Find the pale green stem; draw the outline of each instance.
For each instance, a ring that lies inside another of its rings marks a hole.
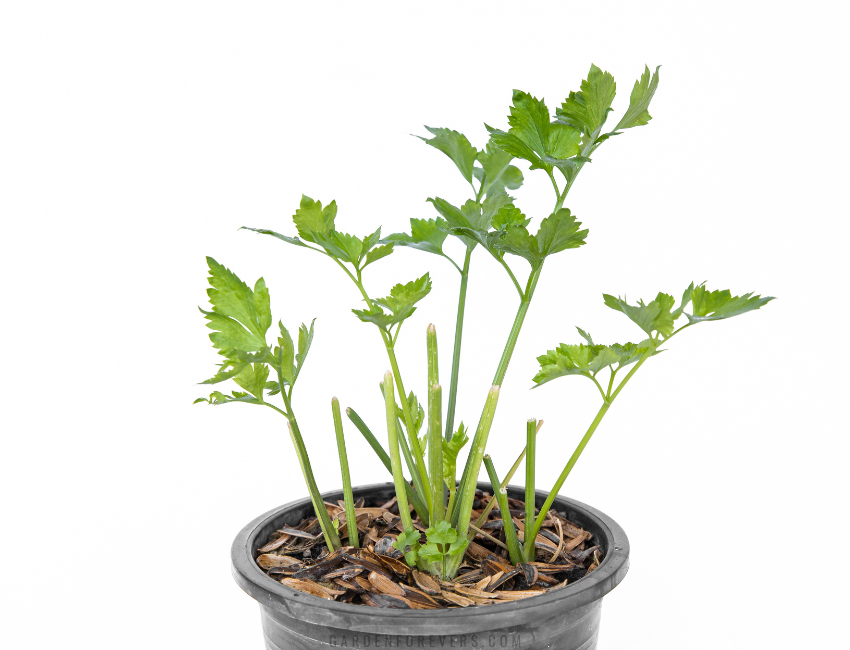
[[[531,537],[528,536],[528,523],[526,523],[526,539],[535,539],[553,502],[577,461],[610,407],[625,385],[649,357],[652,351],[645,354],[634,366],[618,386],[614,393],[602,406],[553,487],[539,511],[531,532]]]
[[[459,514],[456,525],[458,536],[467,537],[476,488],[476,482],[481,466],[491,426],[494,418],[499,395],[499,386],[493,385],[489,391],[483,414],[471,446],[467,464],[470,479],[466,483],[465,488],[461,490],[455,508]],[[448,571],[451,576],[455,575],[463,557],[463,552],[450,560]]]
[[[493,380],[493,386],[500,386],[504,378],[521,329],[536,287],[543,266],[541,262],[532,272],[528,279],[525,297],[521,302]],[[465,465],[460,482],[460,491],[464,492],[467,488],[468,481],[469,483],[471,454]],[[451,513],[451,521],[453,525],[458,525],[459,519],[458,503],[456,501],[454,509]],[[479,423],[472,445],[480,444],[477,439],[481,428]],[[473,485],[477,477],[477,473],[472,480]]]
[[[356,521],[356,516],[346,448],[344,438],[340,409],[338,400],[335,396],[332,400],[332,411],[342,477],[343,487],[344,504],[348,533],[348,542],[350,546],[359,547],[359,534]]]
[[[494,496],[493,501],[497,501],[499,506],[505,534],[505,538],[512,564],[516,565],[524,560],[524,555],[523,548],[519,542],[514,522],[508,505],[506,488],[500,483],[491,458],[489,455],[485,455],[483,460],[491,482],[494,492]]]
[[[441,388],[439,384],[433,384],[429,392],[429,418],[428,441],[429,469],[433,502],[433,507],[430,520],[433,527],[445,518],[445,512],[442,452],[442,434],[441,411],[442,406],[441,393]]]
[[[535,480],[536,458],[536,419],[531,419],[527,421],[526,468],[525,495],[525,521],[530,522],[534,520],[535,514]]]
[[[400,517],[405,532],[413,529],[405,487],[406,483],[402,470],[398,438],[396,405],[393,384],[393,377],[391,372],[387,372],[384,377],[383,388],[384,392],[390,457]]]
[[[458,385],[460,358],[466,295],[469,276],[469,271],[472,249],[467,248],[463,269],[461,273],[461,281],[458,302],[453,354],[449,396],[447,410],[445,434],[446,438],[450,439],[453,433]]]
[[[346,413],[349,418],[355,425],[379,458],[391,476],[393,472],[390,458],[372,432],[359,416],[353,409],[347,408]],[[407,482],[405,482],[407,496],[420,518],[424,522],[428,516],[427,507],[412,486]],[[399,443],[403,442],[404,438],[400,436]]]
[[[341,546],[339,538],[324,505],[313,474],[307,450],[300,432],[289,397],[286,392],[282,376],[278,372],[278,377],[281,390],[281,395],[284,401],[287,413],[290,434],[318,520],[329,549],[334,550]]]
[[[513,477],[526,455],[526,448],[524,448],[507,474],[504,479],[504,485],[506,486]],[[492,498],[481,514],[475,524],[475,526],[479,528],[483,526],[486,522],[491,511],[496,503]],[[543,420],[538,420],[536,433],[539,433],[543,423]],[[470,542],[474,536],[472,532],[468,538]]]

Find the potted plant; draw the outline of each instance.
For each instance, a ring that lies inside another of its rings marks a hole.
[[[580,342],[559,345],[540,356],[534,388],[570,374],[585,377],[597,387],[602,405],[549,492],[536,491],[537,436],[542,421],[524,422],[525,445],[508,474],[498,476],[486,448],[503,381],[541,274],[550,257],[585,244],[588,232],[564,204],[579,173],[606,140],[650,121],[648,109],[659,79],[648,67],[633,87],[627,108],[613,129],[604,130],[615,95],[614,77],[593,65],[579,92],[571,92],[552,117],[544,101],[514,90],[507,130],[487,126],[489,141],[481,151],[455,130],[426,127],[432,137],[422,139],[448,156],[471,187],[471,198],[459,206],[439,197],[429,199],[437,213],[433,219],[410,219],[410,233],[354,236],[337,229],[337,205],[303,197],[293,216],[297,237],[262,228],[246,228],[318,254],[348,277],[365,304],[352,314],[378,331],[386,351],[388,367],[380,384],[386,422],[366,424],[352,407],[345,415],[377,454],[393,482],[363,487],[351,486],[340,404],[331,399],[343,490],[324,494],[318,489],[296,414],[293,391],[314,339],[314,325],[301,325],[296,340],[280,321],[271,340],[272,316],[269,291],[261,277],[251,288],[226,267],[208,257],[211,311],[203,311],[213,345],[223,359],[209,385],[233,380],[240,389],[195,400],[217,405],[239,402],[267,407],[285,418],[310,497],[265,513],[246,526],[233,543],[232,560],[236,582],[260,603],[267,648],[385,647],[466,647],[595,648],[602,597],[622,580],[628,568],[628,539],[614,520],[558,493],[610,407],[641,367],[680,332],[699,323],[730,318],[759,308],[772,299],[748,293],[740,296],[690,283],[678,299],[662,292],[644,303],[604,294],[604,305],[623,314],[641,329],[636,343],[601,345],[579,328]],[[445,258],[461,275],[448,390],[440,381],[436,328],[426,331],[427,379],[423,400],[407,389],[395,354],[402,326],[432,289],[429,275],[395,285],[385,298],[372,294],[364,271],[404,246]],[[504,270],[519,299],[516,314],[474,432],[455,420],[467,284],[475,251],[491,255]],[[549,176],[555,195],[555,205],[532,235],[530,221],[509,194],[524,183],[518,160]],[[442,247],[449,236],[464,244],[464,259],[452,259]],[[525,459],[525,487],[507,486]]]

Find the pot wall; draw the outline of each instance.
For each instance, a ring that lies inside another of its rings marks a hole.
[[[311,650],[335,648],[509,648],[568,650],[591,650],[596,647],[599,630],[602,597],[618,585],[627,572],[629,547],[625,533],[613,520],[597,510],[573,500],[560,497],[554,503],[555,510],[566,511],[568,518],[594,534],[595,541],[605,549],[605,557],[601,565],[588,576],[563,589],[520,601],[496,605],[446,610],[387,610],[324,600],[291,589],[268,577],[255,563],[256,551],[274,530],[285,524],[296,525],[304,518],[313,514],[310,499],[304,499],[278,508],[254,520],[237,536],[232,548],[233,574],[239,586],[259,602],[267,650]],[[368,504],[385,501],[394,495],[393,484],[386,484],[354,488],[355,497],[363,496]],[[508,486],[511,498],[524,499],[523,489]],[[342,498],[342,492],[330,492],[322,496],[332,502]],[[537,506],[541,505],[547,495],[537,491]],[[479,483],[480,489],[493,491],[488,483]]]

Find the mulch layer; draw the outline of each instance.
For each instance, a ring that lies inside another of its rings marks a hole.
[[[382,608],[403,609],[434,609],[493,605],[527,598],[561,588],[580,579],[598,567],[603,558],[603,549],[594,543],[591,533],[567,520],[565,513],[550,511],[535,541],[536,561],[511,565],[505,543],[504,523],[496,505],[467,549],[457,577],[451,581],[444,581],[408,566],[401,552],[391,546],[402,527],[397,504],[394,498],[380,506],[365,507],[363,498],[354,503],[360,547],[346,546],[329,553],[315,516],[305,519],[296,527],[285,526],[271,534],[268,542],[258,550],[257,564],[272,578],[294,589],[325,599]],[[508,498],[510,513],[522,541],[525,512],[523,501]],[[331,517],[340,519],[339,534],[344,542],[347,538],[344,507],[341,500],[338,504],[325,503]],[[473,523],[488,505],[492,495],[478,490],[472,517]],[[423,533],[421,543],[425,544],[425,527],[414,517],[414,527]]]

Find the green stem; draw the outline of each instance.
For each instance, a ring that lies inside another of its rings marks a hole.
[[[398,438],[396,405],[393,386],[392,372],[387,372],[384,377],[383,388],[385,399],[386,415],[390,457],[400,517],[405,532],[413,529],[405,487],[406,483],[402,471]]]
[[[491,426],[494,418],[500,390],[499,386],[493,385],[489,391],[484,410],[471,446],[467,466],[469,473],[469,478],[465,484],[463,490],[459,490],[459,496],[455,504],[455,509],[459,515],[454,522],[459,537],[464,537],[468,534],[472,508],[476,489],[476,483],[480,470]],[[458,569],[463,557],[462,553],[451,559],[449,566],[449,575],[454,576]]]
[[[296,449],[296,453],[308,490],[326,543],[329,549],[334,550],[341,547],[341,543],[328,514],[315,482],[303,442],[294,419],[287,422],[292,442]]]
[[[525,297],[521,302],[502,354],[493,382],[493,386],[500,386],[504,378],[521,329],[532,299],[543,266],[542,263],[534,268],[529,276],[525,293]],[[465,491],[469,482],[471,453],[464,467],[464,471],[460,481],[460,488],[461,492]],[[458,502],[456,502],[451,517],[453,525],[457,525],[459,513],[458,508]],[[472,444],[478,444],[478,437],[481,429],[480,424]],[[477,480],[477,472],[473,481]]]
[[[507,474],[504,479],[504,485],[507,485],[513,477],[526,455],[526,448],[524,448]],[[481,528],[486,522],[491,511],[496,503],[497,502],[492,498],[481,514],[475,524],[476,527]],[[539,433],[543,423],[543,420],[539,420],[537,424],[536,433]],[[471,542],[475,535],[473,531],[468,538]]]
[[[453,354],[449,397],[448,402],[445,433],[446,438],[450,439],[454,430],[453,426],[455,417],[456,401],[458,385],[459,369],[466,295],[469,276],[469,269],[472,251],[468,247],[465,258],[463,269],[461,273],[461,281],[458,302]]]
[[[346,414],[360,432],[375,452],[389,473],[392,475],[392,469],[391,460],[382,446],[368,427],[353,409],[347,407]],[[405,482],[407,497],[422,521],[426,520],[428,513],[426,504],[422,500],[414,489],[409,483]],[[403,438],[398,439],[402,442]]]
[[[403,412],[405,419],[407,434],[418,474],[414,473],[414,483],[417,489],[426,500],[429,512],[433,510],[433,505],[429,490],[425,489],[429,482],[423,453],[420,447],[406,394],[400,375],[396,358],[392,346],[387,344],[387,349],[393,373],[400,397]]]
[[[433,527],[445,518],[445,508],[443,482],[442,446],[443,439],[442,434],[441,411],[442,407],[441,388],[438,383],[431,386],[429,398],[429,424],[428,435],[429,471],[431,482],[431,489],[433,504],[430,521]]]
[[[535,539],[551,506],[568,476],[610,407],[625,385],[649,357],[651,353],[651,349],[638,361],[618,386],[611,397],[602,406],[553,487],[539,512],[534,524],[531,538],[527,534],[525,539]],[[526,522],[526,533],[528,533],[528,526]]]
[[[335,396],[332,400],[332,411],[337,445],[343,484],[344,505],[348,532],[348,541],[350,546],[359,547],[359,535],[356,521],[356,517],[346,449],[343,432],[340,409],[338,400]]]
[[[524,561],[524,555],[523,548],[520,544],[513,519],[510,513],[507,498],[507,492],[505,487],[501,485],[491,458],[489,455],[485,455],[483,460],[491,482],[494,492],[494,497],[493,501],[497,501],[499,506],[505,534],[505,539],[510,555],[511,563],[515,565]]]
[[[339,538],[324,505],[313,474],[307,450],[300,432],[290,399],[286,392],[281,373],[277,372],[282,396],[286,409],[290,434],[314,508],[319,523],[329,549],[334,550],[341,546]]]
[[[535,515],[535,480],[536,458],[536,419],[531,419],[527,421],[526,468],[525,495],[525,522],[533,522]]]

